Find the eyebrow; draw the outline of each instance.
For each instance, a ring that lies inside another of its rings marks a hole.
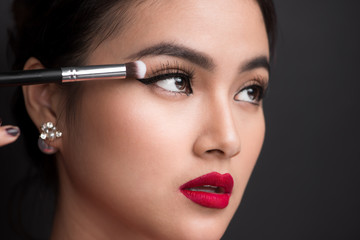
[[[205,54],[189,48],[183,46],[170,43],[162,43],[146,48],[128,57],[131,59],[139,59],[146,56],[154,56],[163,55],[181,58],[186,60],[208,70],[213,70],[215,67],[215,65],[211,58]]]
[[[136,53],[129,56],[128,59],[140,59],[147,56],[158,56],[163,55],[181,58],[189,61],[190,62],[210,71],[214,69],[215,65],[211,57],[206,54],[190,48],[172,43],[160,43],[155,45],[148,47]],[[270,64],[268,58],[265,56],[258,56],[244,63],[240,68],[240,72],[244,72],[253,70],[259,68],[263,68],[270,72]]]
[[[265,56],[259,56],[252,59],[247,62],[240,68],[240,72],[244,72],[253,70],[259,68],[263,68],[270,72],[270,64],[268,58]]]

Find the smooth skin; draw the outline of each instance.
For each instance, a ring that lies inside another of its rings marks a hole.
[[[269,47],[263,18],[258,4],[253,0],[225,0],[220,2],[215,0],[170,0],[165,1],[146,1],[137,7],[132,20],[123,32],[105,41],[89,55],[87,64],[101,64],[122,63],[136,60],[135,54],[146,48],[162,43],[171,43],[194,50],[211,60],[213,68],[205,68],[180,57],[161,55],[146,55],[141,58],[147,65],[149,74],[169,65],[192,70],[194,74],[192,85],[193,95],[171,92],[161,84],[145,85],[133,79],[119,81],[89,82],[84,84],[77,103],[75,123],[67,124],[63,105],[64,97],[54,84],[23,87],[27,109],[36,126],[48,121],[54,121],[64,136],[50,144],[59,149],[56,157],[60,180],[60,192],[51,240],[94,239],[220,239],[239,205],[249,178],[262,146],[265,129],[262,103],[258,104],[235,100],[240,90],[257,77],[268,81],[269,75],[267,68],[259,67],[243,71],[249,60],[259,57],[269,58]],[[234,189],[228,206],[223,209],[206,208],[196,204],[185,197],[178,189],[181,185],[195,178],[213,171],[221,173],[230,173],[234,179]],[[31,57],[24,69],[42,68],[41,62]]]

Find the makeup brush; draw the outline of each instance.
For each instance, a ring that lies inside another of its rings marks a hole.
[[[112,65],[86,66],[78,67],[67,67],[56,69],[48,69],[32,70],[16,71],[4,73],[0,73],[0,87],[3,86],[30,85],[34,84],[57,83],[64,83],[84,81],[94,80],[121,79],[130,78],[141,79],[145,77],[146,71],[146,65],[141,61],[129,62],[131,63]]]

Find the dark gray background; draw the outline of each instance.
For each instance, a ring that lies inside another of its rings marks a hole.
[[[269,94],[265,100],[265,111],[267,122],[267,133],[263,150],[250,181],[241,205],[223,239],[287,239],[360,239],[360,196],[359,192],[360,180],[360,103],[358,93],[360,89],[359,71],[360,67],[360,1],[352,0],[275,0],[279,21],[279,39]],[[0,239],[18,239],[10,232],[6,217],[6,201],[15,182],[25,173],[27,165],[26,159],[21,152],[21,140],[17,143],[0,149],[1,170],[0,175],[2,194],[0,201]],[[0,70],[9,70],[9,65],[6,59],[6,29],[10,24],[9,0],[2,0],[0,4]],[[0,115],[6,125],[13,121],[9,113],[9,104],[12,88],[0,89]],[[49,221],[42,217],[33,217],[32,224],[45,233],[49,231]]]

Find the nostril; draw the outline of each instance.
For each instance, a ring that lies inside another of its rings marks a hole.
[[[217,149],[209,149],[211,150],[207,150],[206,153],[211,154],[217,153],[218,154],[224,155],[225,154],[224,151]]]
[[[211,156],[209,155],[217,156],[221,158],[232,158],[236,156],[240,153],[240,151],[236,149],[232,149],[227,151],[224,151],[220,149],[212,149],[205,151],[205,154]]]

